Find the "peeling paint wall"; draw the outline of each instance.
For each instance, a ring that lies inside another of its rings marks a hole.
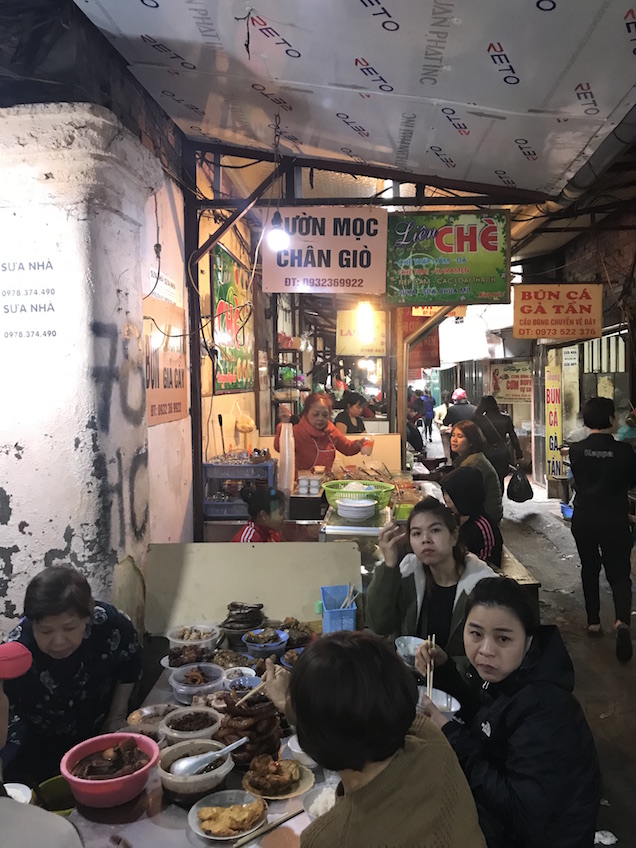
[[[150,536],[149,476],[150,472],[145,406],[145,368],[142,343],[142,231],[148,200],[165,182],[158,161],[104,108],[83,104],[25,105],[0,111],[0,293],[0,353],[4,367],[3,412],[0,424],[0,634],[10,628],[20,613],[24,591],[30,578],[44,566],[65,562],[78,566],[88,577],[97,595],[108,596],[114,564],[128,554],[143,568]],[[165,440],[157,440],[158,451],[166,448]]]

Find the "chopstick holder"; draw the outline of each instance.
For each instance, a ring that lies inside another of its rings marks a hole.
[[[275,821],[264,825],[259,829],[240,839],[233,843],[233,848],[241,848],[241,846],[246,846],[258,839],[263,835],[274,829],[280,825],[302,813],[304,810],[302,807],[298,809],[282,816]]]

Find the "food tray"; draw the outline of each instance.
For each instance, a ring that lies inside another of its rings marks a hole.
[[[356,630],[356,616],[357,608],[355,602],[345,609],[339,609],[350,589],[350,585],[321,586],[321,598],[323,606],[322,627],[323,634],[329,633],[341,630]]]
[[[357,481],[345,480],[327,482],[322,485],[329,505],[336,508],[336,499],[343,499],[357,500],[364,499],[373,499],[377,501],[379,511],[389,505],[391,495],[394,490],[394,485],[385,483],[367,480],[359,480]],[[346,486],[353,482],[360,483],[365,486],[364,490],[357,491],[353,490],[347,490]]]

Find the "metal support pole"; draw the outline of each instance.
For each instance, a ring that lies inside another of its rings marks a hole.
[[[192,448],[193,510],[193,541],[199,542],[204,540],[203,486],[202,453],[202,394],[201,371],[200,326],[201,322],[200,299],[191,282],[189,275],[190,271],[197,272],[197,266],[188,265],[188,258],[196,250],[198,242],[198,221],[196,201],[190,192],[185,192],[184,203],[184,246],[186,258],[186,272],[188,299],[189,328],[190,376],[190,405]],[[196,185],[196,149],[192,144],[184,143],[182,162],[184,185]]]

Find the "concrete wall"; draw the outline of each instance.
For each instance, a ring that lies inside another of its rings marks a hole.
[[[192,499],[192,448],[190,411],[185,417],[176,421],[148,427],[148,464],[150,543],[160,543],[193,541]],[[188,332],[188,305],[184,274],[183,205],[182,191],[173,180],[164,175],[161,186],[155,195],[146,202],[141,233],[142,290],[144,297],[156,295],[155,285],[157,270],[175,285],[173,302],[186,310],[184,332]],[[186,345],[187,366],[186,370],[189,375],[189,346]],[[157,259],[155,244],[161,244],[161,252]],[[190,394],[188,377],[187,386],[189,408]]]
[[[142,232],[149,198],[165,183],[159,162],[104,108],[82,104],[29,105],[0,110],[0,233],[0,353],[4,367],[2,419],[0,423],[0,632],[9,629],[20,611],[27,580],[43,567],[62,562],[75,564],[88,576],[97,595],[108,596],[114,564],[130,553],[143,568],[150,536],[149,480],[165,484],[157,470],[174,430],[181,430],[181,451],[187,452],[185,422],[152,436],[154,457],[150,465],[145,410],[145,374],[142,344]]]

